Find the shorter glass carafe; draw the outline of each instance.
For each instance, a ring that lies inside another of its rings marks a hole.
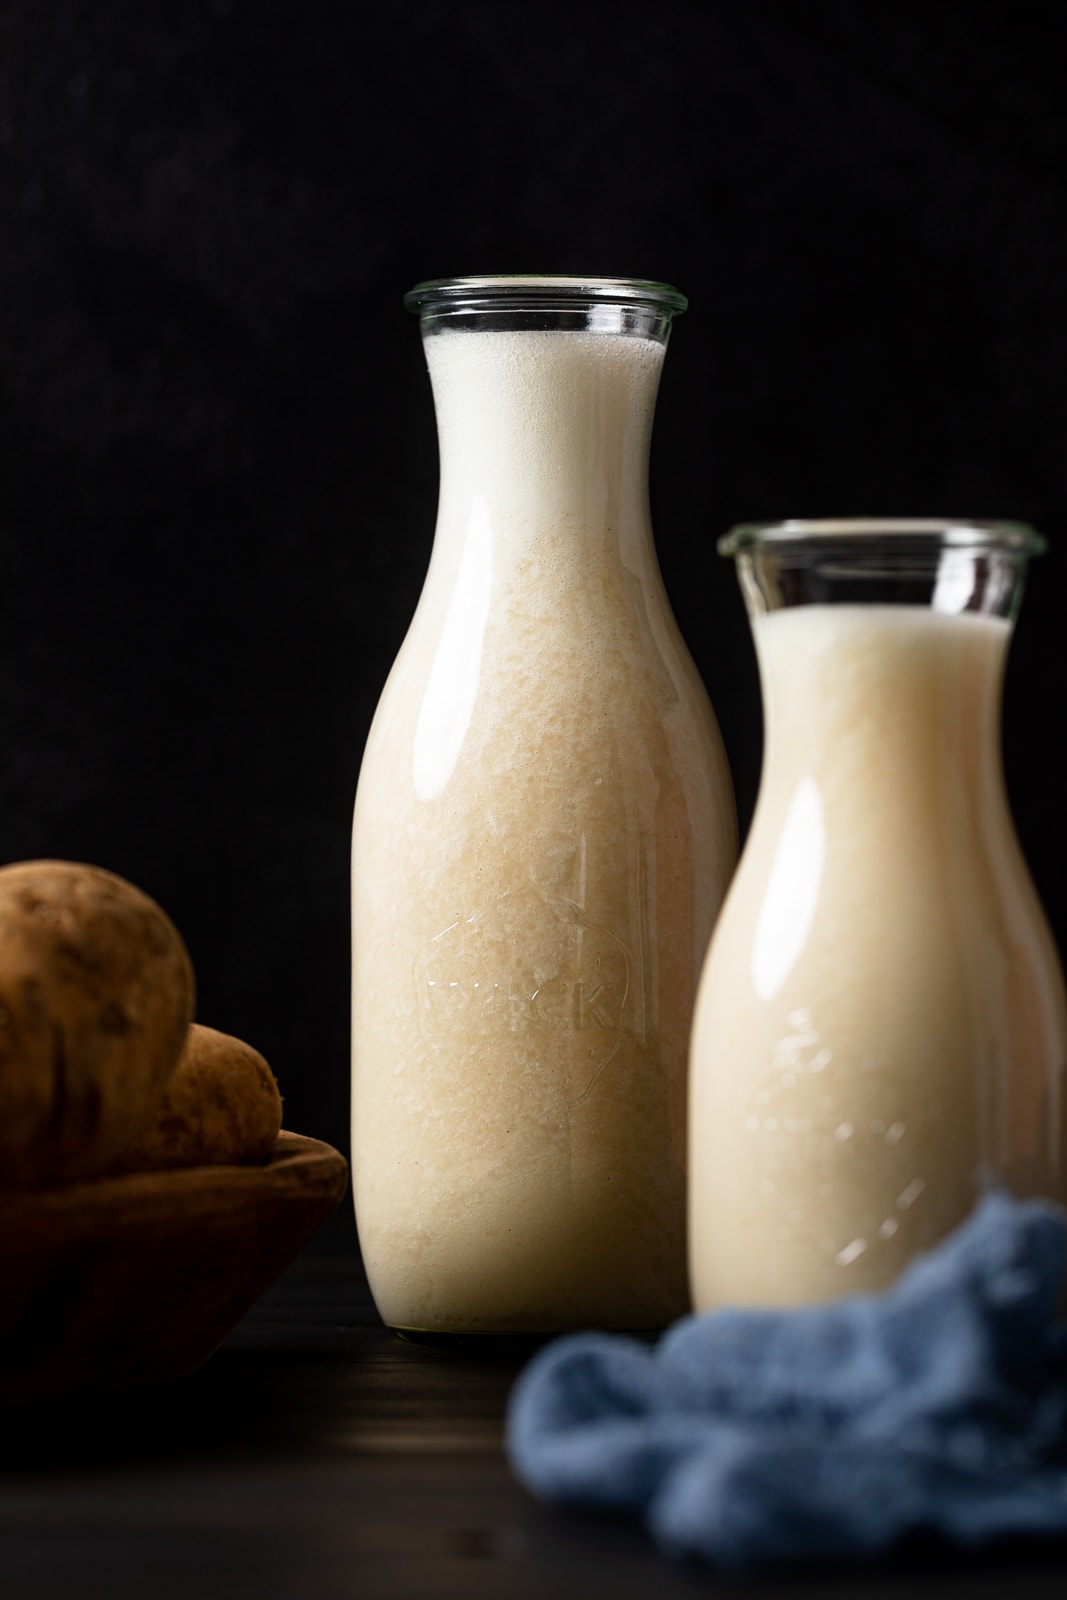
[[[1036,532],[1017,524],[865,520],[745,526],[720,541],[720,553],[734,558],[753,629],[765,712],[765,761],[753,825],[704,964],[690,1048],[689,1275],[695,1305],[805,1303],[881,1286],[964,1217],[984,1182],[998,1180],[1017,1193],[1064,1198],[1067,1010],[1059,960],[1018,843],[1006,798],[1000,757],[1000,686],[1028,560],[1044,548]]]

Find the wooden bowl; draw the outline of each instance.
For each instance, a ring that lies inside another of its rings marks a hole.
[[[43,1397],[79,1391],[108,1391],[175,1379],[198,1367],[309,1240],[342,1199],[348,1183],[347,1161],[337,1150],[317,1140],[282,1131],[266,1164],[139,1173],[0,1197],[0,1405],[15,1405]]]

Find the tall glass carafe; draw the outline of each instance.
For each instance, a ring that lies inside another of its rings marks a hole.
[[[691,1044],[690,1207],[691,1288],[697,1309],[730,1303],[802,1303],[882,1286],[967,1214],[982,1183],[997,1179],[1019,1193],[1064,1198],[1067,1025],[1060,965],[1016,838],[1003,786],[999,734],[1002,673],[1028,560],[1044,547],[1036,533],[1020,525],[935,522],[840,521],[742,527],[719,544],[736,562],[755,638],[765,710],[764,766],[755,817],[703,971]]]
[[[422,595],[372,724],[357,789],[353,837],[352,1162],[357,1225],[368,1278],[382,1319],[398,1329],[442,1334],[547,1331],[582,1325],[655,1328],[686,1306],[684,1163],[688,1034],[701,960],[737,853],[732,790],[717,725],[665,596],[652,541],[646,478],[654,402],[671,320],[686,304],[674,289],[640,281],[528,277],[449,280],[417,286],[406,301],[419,315],[438,419],[441,490],[433,551]]]

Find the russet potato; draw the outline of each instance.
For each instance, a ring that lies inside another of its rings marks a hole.
[[[153,1120],[137,1140],[109,1165],[108,1174],[197,1166],[253,1164],[265,1161],[280,1132],[282,1103],[275,1077],[263,1056],[244,1041],[202,1025],[192,1024],[176,1069],[162,1092]]]
[[[99,867],[63,861],[32,861],[0,867],[0,1189],[31,1187],[93,1177],[138,1138],[153,1118],[185,1044],[194,1012],[194,974],[184,943],[169,918],[149,896],[121,878]]]

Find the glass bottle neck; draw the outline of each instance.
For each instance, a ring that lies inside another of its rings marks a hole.
[[[765,713],[764,791],[780,796],[791,794],[797,782],[814,785],[837,820],[850,815],[862,826],[863,806],[875,798],[901,819],[911,815],[939,816],[953,796],[979,808],[1000,792],[1000,717],[1002,681],[1012,628],[1008,619],[980,614],[944,615],[920,605],[805,605],[755,617],[753,624]]]

